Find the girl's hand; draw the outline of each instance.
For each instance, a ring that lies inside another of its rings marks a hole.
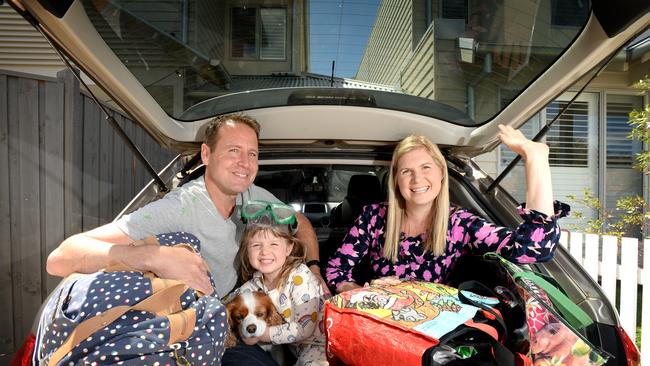
[[[547,145],[542,143],[532,141],[525,137],[521,131],[513,129],[512,127],[503,125],[498,126],[500,132],[498,136],[505,145],[514,152],[521,156],[525,160],[530,157],[548,157],[549,149]]]
[[[270,343],[271,341],[269,333],[270,331],[270,326],[267,325],[267,326],[264,332],[258,339],[259,341],[267,343]]]
[[[382,286],[383,285],[389,285],[387,286],[393,285],[397,285],[401,283],[402,281],[396,276],[385,276],[387,277],[383,277],[372,280],[370,283],[371,286],[376,285]]]
[[[252,337],[246,338],[242,337],[242,341],[247,345],[251,346],[256,344],[259,342],[260,338],[256,337]]]

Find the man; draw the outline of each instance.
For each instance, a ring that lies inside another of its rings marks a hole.
[[[116,221],[86,232],[71,236],[49,255],[47,262],[47,272],[62,277],[74,272],[85,273],[95,272],[112,264],[125,264],[136,269],[153,272],[162,278],[181,280],[191,287],[206,293],[212,292],[207,273],[209,266],[215,278],[217,295],[223,297],[233,289],[237,281],[236,264],[235,260],[244,226],[236,215],[236,206],[252,199],[272,201],[278,201],[271,193],[252,184],[258,171],[258,148],[259,124],[252,118],[241,115],[228,115],[213,120],[207,128],[204,142],[201,147],[201,157],[206,170],[204,176],[171,191],[163,197]],[[182,248],[148,245],[139,240],[151,235],[178,231],[183,231],[194,234],[201,242],[201,252],[205,261],[195,254]],[[298,213],[298,229],[296,236],[305,244],[307,251],[307,260],[318,261],[318,242],[312,226],[307,218]],[[252,347],[236,347],[224,355],[223,364],[268,364],[265,353],[252,355],[254,359],[248,358]],[[321,279],[318,265],[312,265],[311,270]]]

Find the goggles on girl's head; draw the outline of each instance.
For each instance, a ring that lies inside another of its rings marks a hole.
[[[241,210],[241,218],[244,223],[248,225],[260,224],[261,225],[289,225],[292,230],[295,230],[296,224],[296,213],[292,207],[282,203],[265,201],[251,200],[242,205]]]

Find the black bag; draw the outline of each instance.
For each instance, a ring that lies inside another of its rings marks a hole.
[[[426,366],[483,365],[515,365],[516,360],[525,365],[527,358],[521,354],[516,354],[503,344],[509,344],[524,353],[527,352],[527,338],[524,308],[523,304],[507,298],[476,281],[467,281],[459,284],[459,299],[465,303],[475,306],[483,310],[483,316],[475,318],[474,327],[463,324],[441,338],[439,344],[428,349],[423,356],[422,364]],[[476,301],[471,297],[465,296],[467,292],[500,300],[497,305],[489,306],[480,301]],[[506,318],[502,313],[508,314]]]

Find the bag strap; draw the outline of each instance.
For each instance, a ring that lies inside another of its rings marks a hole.
[[[125,305],[112,308],[96,316],[87,319],[80,323],[70,334],[64,342],[52,355],[48,361],[48,365],[54,366],[74,348],[79,345],[82,341],[101,329],[107,326],[124,314],[131,310],[138,310],[154,313],[158,316],[165,316],[180,312],[182,309],[180,302],[180,297],[190,287],[178,281],[167,281],[168,286],[159,289],[147,298],[134,305],[130,306]],[[170,334],[187,334],[189,328],[189,335],[194,327],[194,323],[178,321],[173,322],[175,323],[170,322]],[[186,327],[180,331],[171,328],[176,327],[180,325]]]
[[[472,305],[485,311],[494,316],[496,321],[498,322],[502,330],[499,334],[498,340],[502,341],[507,338],[507,328],[503,317],[497,309],[481,302],[472,299],[464,295],[462,291],[468,291],[480,296],[491,296],[498,300],[498,296],[493,291],[483,284],[477,281],[471,280],[460,283],[458,287],[458,298],[464,303]]]
[[[559,309],[562,316],[573,327],[577,329],[582,329],[594,323],[588,314],[574,303],[563,293],[559,289],[543,278],[532,271],[524,269],[507,260],[496,253],[492,252],[487,252],[483,257],[499,261],[506,269],[515,280],[522,278],[528,279],[544,290],[555,306]]]
[[[479,331],[483,332],[483,329],[470,327],[459,327],[447,334],[443,336],[438,344],[426,350],[423,355],[423,365],[439,366],[444,365],[432,359],[436,349],[445,345],[454,339],[458,339],[467,333],[474,332],[478,329]],[[497,365],[515,365],[515,357],[513,352],[508,349],[498,341],[487,333],[485,339],[489,342],[492,348],[494,359]]]
[[[528,279],[545,291],[553,303],[559,310],[562,315],[570,325],[577,329],[581,329],[585,328],[593,323],[593,321],[588,314],[574,303],[563,293],[545,279],[531,271],[521,271],[512,274],[515,279]]]

